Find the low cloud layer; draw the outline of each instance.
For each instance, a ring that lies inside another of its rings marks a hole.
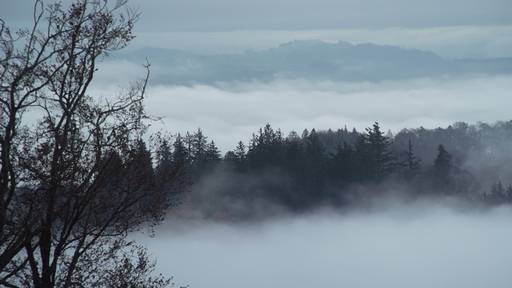
[[[453,26],[420,28],[416,27],[396,27],[308,30],[246,30],[202,32],[194,31],[172,32],[158,32],[140,31],[129,49],[134,49],[147,46],[163,48],[171,48],[202,53],[238,53],[248,50],[258,50],[271,48],[283,43],[295,40],[320,40],[334,43],[341,40],[353,43],[372,43],[418,49],[433,52],[441,56],[449,58],[479,58],[512,57],[512,25],[487,26],[469,26]]]
[[[163,129],[175,132],[190,130],[195,130],[199,127],[218,144],[223,151],[233,148],[238,140],[248,141],[251,134],[268,122],[275,127],[282,129],[285,135],[291,130],[341,128],[345,126],[363,129],[375,121],[380,121],[383,127],[395,131],[405,128],[415,128],[419,127],[432,128],[449,125],[456,121],[465,121],[473,123],[480,121],[493,122],[500,120],[510,120],[510,91],[512,91],[512,76],[475,76],[460,78],[419,79],[408,81],[371,83],[346,83],[299,81],[273,82],[268,84],[254,83],[243,83],[224,87],[202,86],[153,86],[149,89],[145,105],[152,115],[162,117],[161,121],[153,122],[153,130]],[[116,74],[111,70],[105,77],[101,76],[94,93],[106,95],[113,92],[118,87],[106,85],[116,81]]]
[[[147,245],[158,261],[158,271],[174,275],[178,284],[190,284],[193,288],[270,287],[361,287],[430,288],[453,287],[478,288],[509,288],[512,284],[512,276],[509,269],[512,264],[512,253],[509,247],[512,240],[512,224],[509,220],[512,215],[510,208],[500,208],[490,211],[459,211],[432,203],[424,204],[401,204],[370,213],[354,213],[343,215],[323,213],[291,219],[284,219],[241,227],[209,223],[188,223],[170,222],[160,227],[155,238],[136,237]]]

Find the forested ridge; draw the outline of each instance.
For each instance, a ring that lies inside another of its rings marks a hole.
[[[188,204],[187,209],[198,209],[210,216],[231,214],[251,217],[257,210],[279,208],[294,212],[304,211],[325,205],[342,208],[353,205],[368,198],[377,199],[390,191],[398,191],[405,197],[455,197],[479,203],[492,204],[509,203],[512,199],[512,187],[509,182],[507,166],[509,144],[512,139],[512,122],[501,122],[491,125],[483,123],[472,125],[457,123],[445,128],[429,129],[405,129],[394,135],[389,131],[385,133],[377,122],[363,131],[344,128],[321,131],[304,129],[300,134],[293,131],[286,135],[267,124],[253,134],[249,141],[240,141],[222,156],[214,141],[208,138],[201,129],[191,133],[171,135],[156,134],[149,141],[154,153],[141,141],[132,153],[142,155],[137,166],[146,177],[149,186],[159,190],[164,189],[176,198],[174,205]],[[169,181],[178,175],[181,181]]]

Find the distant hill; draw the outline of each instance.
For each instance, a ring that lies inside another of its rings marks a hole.
[[[295,41],[283,44],[275,48],[259,51],[250,51],[240,54],[204,55],[171,49],[145,48],[116,55],[116,58],[143,64],[147,56],[155,68],[152,82],[174,84],[213,84],[217,82],[250,81],[270,81],[280,79],[301,79],[343,81],[370,81],[393,80],[448,75],[475,74],[501,74],[512,73],[512,58],[486,59],[463,59],[455,60],[445,59],[433,53],[419,50],[372,44],[368,43],[355,45],[347,42],[329,43],[313,40],[309,41]]]

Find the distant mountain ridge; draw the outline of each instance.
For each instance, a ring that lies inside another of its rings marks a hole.
[[[124,59],[132,62],[143,63],[147,57],[156,69],[153,80],[158,83],[190,85],[195,84],[214,84],[218,82],[234,82],[257,81],[266,82],[281,79],[301,79],[343,81],[378,81],[449,75],[478,74],[505,74],[512,73],[512,58],[482,59],[461,59],[457,60],[445,59],[431,52],[369,43],[353,44],[346,42],[329,43],[316,40],[302,40],[285,43],[271,49],[234,54],[203,55],[174,49],[144,48],[116,55],[116,59]]]

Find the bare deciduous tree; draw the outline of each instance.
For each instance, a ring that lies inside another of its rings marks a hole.
[[[11,287],[110,287],[164,287],[169,282],[162,278],[144,278],[150,270],[129,263],[130,257],[125,257],[122,264],[126,271],[139,271],[139,276],[129,286],[100,280],[105,275],[113,275],[116,263],[101,260],[116,259],[127,245],[123,240],[126,234],[147,220],[159,220],[167,205],[166,196],[151,189],[123,176],[127,159],[121,159],[144,131],[146,115],[144,111],[143,100],[149,76],[149,64],[145,77],[117,96],[100,98],[88,92],[101,58],[113,51],[123,48],[133,38],[132,29],[138,14],[126,8],[126,0],[118,0],[113,4],[105,0],[77,0],[68,7],[59,4],[45,5],[39,0],[34,5],[34,23],[31,29],[12,32],[4,22],[0,21],[0,285]],[[140,252],[133,260],[141,262],[147,261]],[[108,280],[124,278],[116,274]]]

